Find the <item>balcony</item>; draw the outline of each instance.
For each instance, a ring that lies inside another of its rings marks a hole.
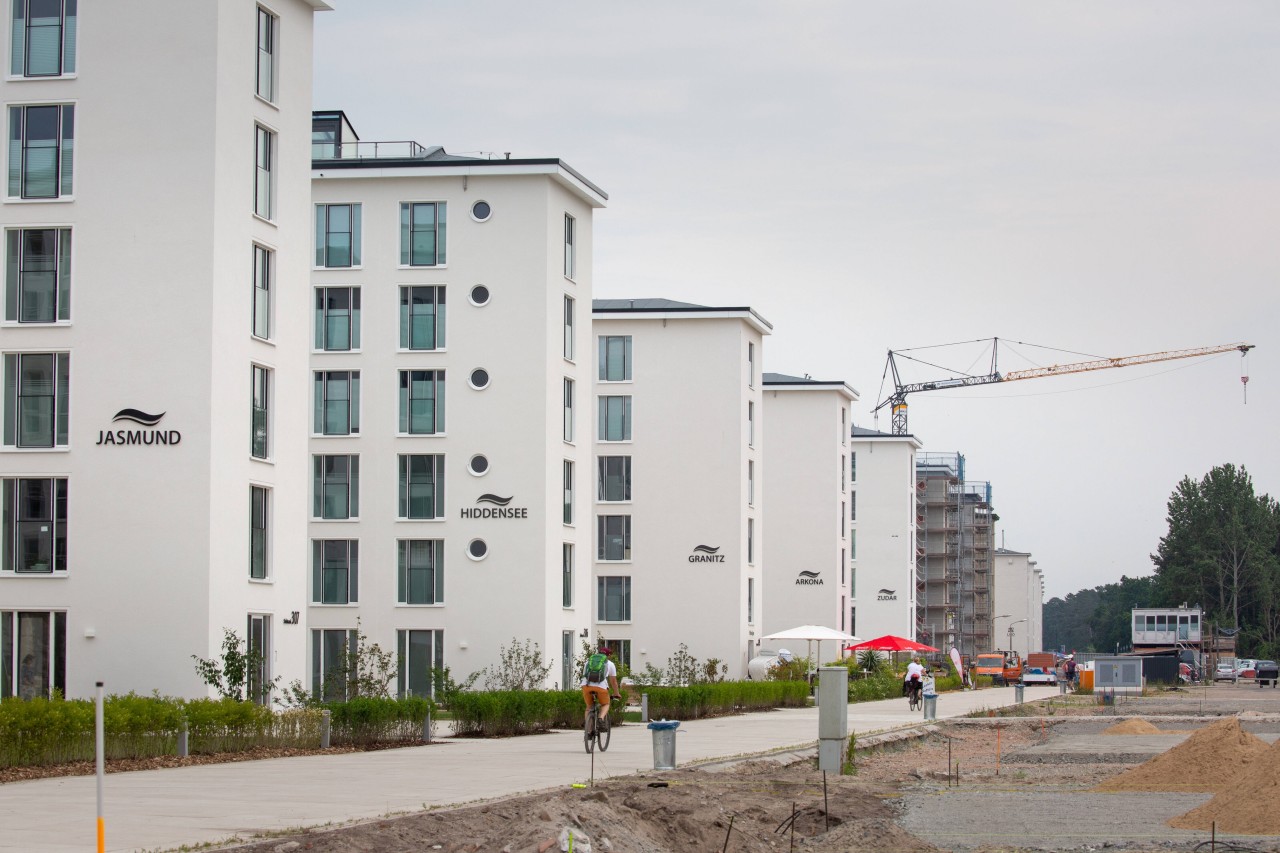
[[[382,159],[425,159],[433,153],[439,151],[439,147],[429,148],[413,141],[398,141],[370,142],[357,141],[340,143],[330,142],[312,142],[312,160],[359,160]]]

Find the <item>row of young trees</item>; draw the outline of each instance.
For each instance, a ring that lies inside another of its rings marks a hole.
[[[1205,621],[1215,629],[1238,630],[1237,651],[1242,655],[1275,659],[1280,653],[1280,503],[1266,494],[1258,494],[1245,467],[1228,464],[1214,468],[1199,480],[1184,476],[1168,500],[1168,530],[1152,557],[1156,572],[1151,577],[1129,578],[1048,601],[1044,610],[1045,647],[1107,652],[1131,642],[1131,609],[1135,607],[1174,607],[1184,603],[1203,608]]]

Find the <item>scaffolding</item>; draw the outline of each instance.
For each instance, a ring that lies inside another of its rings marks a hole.
[[[916,632],[921,641],[943,649],[956,648],[967,658],[992,649],[992,560],[994,537],[990,482],[966,482],[964,456],[958,453],[931,453],[916,456]]]

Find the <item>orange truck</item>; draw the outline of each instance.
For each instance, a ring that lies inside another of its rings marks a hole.
[[[988,653],[979,654],[975,659],[973,666],[973,672],[977,675],[985,675],[991,677],[994,684],[999,685],[1020,683],[1022,678],[1022,662],[1018,653],[1011,651],[996,651]]]

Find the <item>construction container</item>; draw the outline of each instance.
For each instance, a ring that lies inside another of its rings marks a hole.
[[[1079,682],[1079,689],[1082,691],[1092,691],[1094,684],[1094,672],[1090,669],[1083,669],[1078,670]]]

